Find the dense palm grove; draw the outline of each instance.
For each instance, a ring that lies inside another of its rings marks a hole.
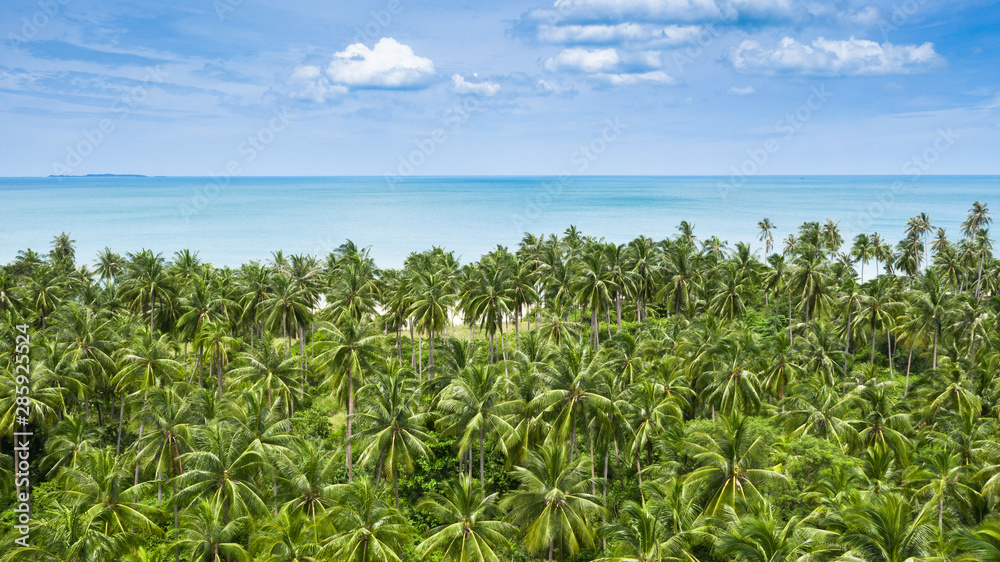
[[[90,266],[79,264],[70,235],[57,236],[47,256],[26,249],[0,271],[0,477],[4,560],[212,560],[561,560],[808,561],[1000,560],[1000,386],[994,378],[1000,367],[1000,261],[992,259],[988,208],[977,202],[952,240],[925,215],[912,218],[896,246],[874,233],[845,243],[835,222],[807,223],[778,245],[771,220],[759,222],[762,257],[745,245],[698,238],[686,222],[673,238],[614,245],[569,229],[561,236],[525,236],[515,252],[501,247],[466,266],[440,247],[408,257],[402,270],[378,269],[366,250],[348,242],[324,258],[276,253],[267,264],[252,262],[237,269],[212,267],[187,250],[167,258],[148,250],[122,256],[105,249]],[[26,324],[30,335],[31,529],[29,548],[16,545],[13,458],[17,384],[15,372],[17,326]]]

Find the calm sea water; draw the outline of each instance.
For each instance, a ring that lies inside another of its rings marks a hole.
[[[974,200],[994,202],[1000,211],[1000,176],[926,176],[921,178],[876,176],[794,177],[749,177],[744,183],[725,177],[413,177],[390,186],[383,177],[276,178],[236,178],[221,188],[210,178],[0,178],[0,264],[13,260],[19,250],[29,248],[45,253],[53,236],[66,230],[76,240],[78,260],[90,262],[105,245],[121,253],[149,247],[168,256],[182,248],[197,250],[204,261],[231,267],[252,259],[265,261],[274,250],[324,255],[348,239],[371,249],[380,266],[399,266],[408,253],[438,245],[457,252],[464,262],[472,261],[498,244],[514,247],[524,233],[562,233],[571,223],[584,233],[622,244],[641,234],[657,239],[674,235],[679,221],[692,222],[700,239],[716,235],[732,244],[744,240],[759,248],[756,223],[767,216],[777,225],[775,238],[780,241],[805,221],[837,220],[847,241],[856,233],[876,231],[894,241],[902,236],[906,219],[924,211],[955,240],[959,235],[959,225]]]

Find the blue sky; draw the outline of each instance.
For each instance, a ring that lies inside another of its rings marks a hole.
[[[663,174],[806,174],[992,174],[1000,173],[1000,2],[739,0],[515,0],[499,2],[444,0],[390,0],[348,2],[244,0],[176,0],[169,2],[50,0],[6,0],[0,9],[1,176],[104,173],[203,176],[226,171],[239,175]]]

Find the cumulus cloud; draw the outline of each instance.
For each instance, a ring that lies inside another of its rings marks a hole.
[[[631,85],[643,83],[651,83],[672,84],[676,82],[666,73],[662,71],[652,71],[648,72],[627,74],[621,73],[602,73],[594,75],[595,80],[603,81],[615,86],[622,85]]]
[[[828,40],[821,37],[806,45],[786,36],[775,48],[767,48],[753,40],[745,40],[729,53],[728,61],[734,70],[743,74],[757,74],[770,75],[789,74],[823,76],[847,76],[909,74],[922,72],[945,63],[944,59],[937,54],[932,43],[925,43],[921,45],[896,45],[852,38],[845,40]]]
[[[349,91],[345,86],[333,84],[323,76],[322,70],[316,66],[301,66],[294,70],[291,77],[291,82],[293,90],[291,96],[306,99],[319,103],[338,98]]]
[[[417,56],[409,46],[402,44],[391,38],[383,38],[371,48],[359,43],[349,45],[345,50],[335,53],[333,59],[325,69],[314,65],[305,65],[295,68],[290,78],[293,97],[305,98],[320,103],[342,96],[352,89],[405,89],[416,88],[426,85],[435,72],[434,65],[430,59]]]
[[[729,89],[729,93],[734,95],[743,96],[750,95],[756,92],[753,86],[749,86],[741,87],[734,86]]]
[[[548,72],[559,73],[582,74],[597,81],[613,85],[629,85],[641,83],[673,83],[674,81],[668,74],[659,69],[662,65],[659,51],[632,52],[621,56],[615,48],[589,50],[584,48],[577,47],[565,49],[557,55],[544,61],[543,66]]]
[[[466,81],[465,78],[458,74],[452,75],[452,80],[455,92],[461,94],[468,94],[488,97],[496,95],[501,89],[500,85],[489,81],[475,82]]]
[[[603,72],[615,69],[621,62],[615,48],[589,50],[582,48],[572,48],[564,50],[554,57],[547,59],[544,63],[545,69],[551,72],[567,71],[572,72],[595,73]]]
[[[327,75],[333,83],[356,88],[379,88],[394,89],[409,88],[422,85],[435,73],[434,63],[429,59],[417,56],[411,47],[400,43],[392,38],[382,38],[371,49],[361,43],[349,45],[344,51],[336,52],[326,71]]]

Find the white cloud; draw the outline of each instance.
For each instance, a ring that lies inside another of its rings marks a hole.
[[[887,75],[917,73],[944,64],[944,59],[935,52],[933,44],[928,42],[921,45],[896,45],[852,38],[838,41],[818,38],[808,46],[786,36],[774,49],[765,48],[757,41],[745,40],[729,54],[729,62],[736,71],[743,74],[762,74],[766,75],[787,74],[826,76]]]
[[[615,48],[589,50],[584,48],[577,47],[565,49],[557,55],[545,60],[543,65],[546,70],[553,73],[583,74],[592,79],[613,85],[629,85],[641,83],[674,83],[673,79],[662,70],[658,70],[662,65],[659,51],[628,52],[621,56]]]
[[[755,90],[753,86],[749,86],[741,87],[734,86],[729,89],[729,93],[735,95],[742,96],[746,96],[755,93]]]
[[[602,73],[595,75],[595,79],[605,81],[612,85],[632,85],[642,83],[655,83],[672,84],[676,81],[666,73],[662,71],[651,71],[649,72],[626,74],[625,73],[611,74]]]
[[[460,94],[469,94],[481,96],[495,96],[501,89],[501,85],[487,81],[477,83],[466,81],[460,74],[454,74],[452,80],[455,91]]]
[[[346,87],[333,84],[323,76],[320,68],[316,66],[300,66],[293,71],[291,79],[293,89],[292,96],[308,99],[318,103],[322,103],[328,100],[342,96],[349,91]]]
[[[411,47],[400,43],[391,38],[382,38],[371,49],[360,43],[351,44],[344,51],[336,52],[326,71],[328,77],[334,83],[357,88],[381,88],[396,89],[416,87],[424,84],[435,72],[434,63],[429,59],[415,55]]]
[[[540,42],[552,44],[610,44],[627,43],[663,47],[673,47],[695,43],[704,29],[699,25],[674,25],[662,26],[627,22],[611,25],[598,24],[576,25],[543,25],[538,27],[537,38]]]
[[[551,72],[567,71],[572,72],[595,73],[610,71],[618,67],[620,60],[615,48],[589,50],[582,48],[569,48],[564,50],[554,57],[547,59],[544,63],[545,69]]]

